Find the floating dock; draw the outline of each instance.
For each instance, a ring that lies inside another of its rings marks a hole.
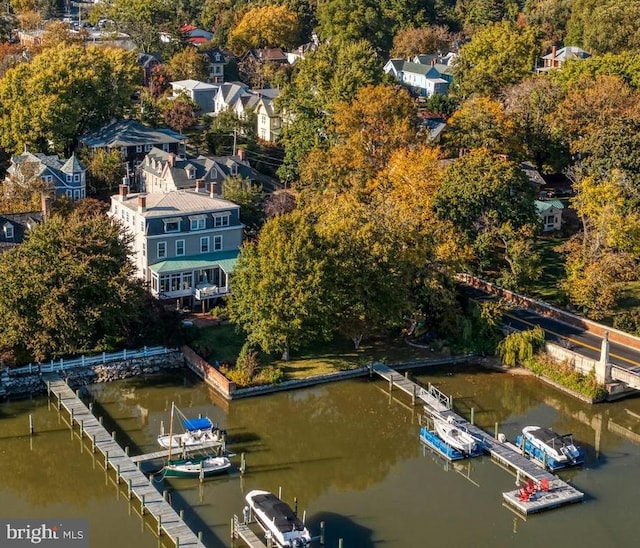
[[[176,448],[172,449],[172,455],[175,457],[182,455],[187,456],[194,452],[198,452],[204,449],[218,449],[224,453],[224,442],[220,441],[212,441],[201,444],[196,447],[189,448],[191,447]],[[167,458],[169,455],[169,449],[165,449],[155,452],[143,454],[130,457],[130,459],[134,464],[147,461]]]
[[[452,409],[452,400],[430,384],[426,389],[384,364],[375,363],[370,366],[371,373],[376,373],[389,382],[389,389],[398,388],[411,396],[414,403],[418,400],[425,403],[425,411],[446,420],[450,418],[459,426],[478,439],[484,449],[498,464],[515,473],[517,478],[530,479],[537,485],[543,482],[548,483],[550,489],[525,501],[519,500],[519,490],[503,493],[503,499],[510,506],[524,514],[528,514],[584,500],[584,493],[574,488],[553,474],[545,470],[523,455],[519,449],[509,442],[502,442],[457,414]]]
[[[70,425],[72,429],[78,424],[80,437],[87,436],[92,443],[92,451],[98,450],[104,457],[106,471],[110,467],[115,471],[117,482],[128,486],[128,498],[136,497],[140,502],[141,514],[149,513],[157,520],[157,536],[167,535],[177,547],[206,548],[203,543],[184,522],[178,514],[138,468],[131,459],[73,391],[57,374],[44,374],[43,379],[46,383],[49,397],[53,394],[57,397],[58,409],[62,407],[70,414]]]

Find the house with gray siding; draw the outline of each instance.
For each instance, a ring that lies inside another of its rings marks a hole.
[[[109,215],[120,222],[124,229],[133,236],[132,252],[138,275],[147,285],[151,294],[159,299],[176,303],[177,308],[189,307],[206,310],[220,297],[229,294],[229,277],[234,268],[242,241],[243,225],[240,219],[240,209],[238,205],[203,190],[177,190],[169,192],[140,193],[130,194],[127,186],[121,184],[118,195],[112,196]]]

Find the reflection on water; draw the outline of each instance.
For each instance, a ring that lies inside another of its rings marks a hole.
[[[342,537],[345,547],[446,545],[451,546],[539,546],[553,538],[562,539],[562,546],[629,546],[637,537],[633,526],[636,506],[634,479],[640,471],[640,399],[592,407],[570,398],[532,378],[489,372],[479,368],[457,366],[453,369],[425,370],[417,378],[424,384],[431,382],[452,397],[457,411],[469,419],[472,408],[476,423],[492,433],[496,422],[510,440],[526,425],[537,424],[565,433],[570,431],[586,451],[585,467],[561,474],[588,495],[585,503],[523,520],[502,506],[502,492],[514,488],[514,478],[485,457],[450,465],[421,445],[418,436],[421,408],[409,406],[409,398],[396,391],[390,394],[384,381],[353,380],[214,406],[209,390],[186,376],[131,380],[91,387],[96,413],[104,415],[106,428],[116,431],[118,441],[136,452],[154,452],[162,421],[167,429],[172,400],[189,415],[205,414],[229,432],[229,450],[247,455],[247,472],[243,478],[238,472],[206,481],[153,478],[160,490],[168,489],[174,508],[186,510],[186,519],[195,531],[204,530],[207,546],[229,546],[229,522],[234,513],[241,514],[244,493],[253,488],[281,491],[283,498],[293,505],[294,497],[312,532],[318,534],[320,521],[325,521],[327,546],[336,546]],[[93,468],[91,455],[74,440],[53,406],[49,411],[46,399],[0,404],[0,514],[4,517],[90,517],[92,546],[157,546],[157,542],[149,532],[143,533],[136,517],[128,517],[127,501],[117,500],[113,486],[105,485],[104,472]],[[28,413],[34,413],[38,435],[28,437]]]

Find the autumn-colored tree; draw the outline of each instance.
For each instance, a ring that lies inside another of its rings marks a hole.
[[[23,161],[16,164],[10,171],[5,179],[0,185],[0,211],[7,213],[18,213],[36,211],[41,208],[41,199],[42,195],[52,195],[54,190],[51,185],[44,182],[40,175],[38,162],[33,161]]]
[[[513,150],[513,123],[505,116],[504,108],[500,102],[484,96],[477,96],[464,101],[459,108],[448,120],[448,129],[445,135],[445,145],[453,154],[458,155],[459,150],[479,148],[484,148],[498,154],[510,154]]]
[[[23,54],[23,48],[18,44],[13,44],[6,42],[0,42],[0,78],[4,77],[7,70],[26,60]]]
[[[180,94],[177,98],[166,99],[163,103],[161,108],[164,121],[171,128],[181,133],[186,129],[195,125],[197,119],[195,115],[196,106],[194,102],[185,95]]]
[[[239,175],[228,177],[223,181],[222,190],[222,197],[240,206],[240,218],[245,226],[244,235],[252,238],[256,236],[264,220],[264,214],[262,206],[264,202],[265,196],[261,186],[239,176]]]
[[[326,151],[318,149],[309,154],[301,167],[301,184],[318,189],[329,187],[350,187],[364,189],[370,179],[385,166],[393,151],[417,140],[417,114],[409,93],[404,89],[390,86],[381,85],[362,87],[351,102],[334,103],[332,128],[337,143]]]
[[[28,12],[37,12],[44,18],[51,16],[55,10],[56,4],[56,0],[10,0],[11,7],[14,13],[21,14]]]
[[[571,15],[572,0],[526,0],[523,10],[528,24],[538,29],[544,37],[543,44],[550,46],[559,42],[563,42],[566,35],[568,22]]]
[[[496,97],[504,87],[517,83],[532,73],[536,46],[535,38],[532,29],[521,29],[506,21],[490,24],[477,31],[469,42],[462,46],[454,67],[455,90],[464,98],[476,93]]]
[[[187,46],[181,51],[177,53],[169,60],[165,66],[169,76],[173,81],[192,79],[196,80],[205,81],[208,76],[208,64],[205,56],[199,53],[195,47]]]
[[[28,31],[35,30],[41,28],[43,24],[43,18],[40,12],[33,10],[30,10],[22,12],[18,15],[18,21],[21,29]]]
[[[569,161],[569,151],[565,143],[554,129],[553,119],[557,108],[564,98],[564,89],[552,79],[543,77],[532,77],[506,90],[503,99],[505,114],[510,121],[514,147],[522,158],[533,162],[538,169],[549,172],[559,172],[566,167]]]
[[[57,152],[69,152],[79,135],[102,124],[121,113],[124,106],[128,104],[139,74],[135,54],[121,49],[93,46],[85,47],[60,44],[34,57],[30,63],[23,63],[9,70],[0,82],[0,144],[9,151],[21,151],[27,143],[38,150],[47,150],[50,142]]]
[[[627,50],[638,51],[640,47],[640,32],[637,22],[640,17],[640,2],[636,1],[623,2],[609,0],[604,2],[599,2],[593,10],[588,21],[583,30],[583,44],[586,49],[594,53],[617,53]]]
[[[245,13],[237,25],[229,35],[228,46],[238,55],[251,48],[276,47],[290,48],[298,44],[300,33],[300,24],[297,14],[289,9],[284,5],[269,5],[265,6],[252,8]]]
[[[447,51],[451,46],[453,39],[447,27],[437,25],[417,28],[408,28],[399,30],[393,38],[393,44],[391,52],[391,57],[409,59],[418,54],[429,54]]]
[[[82,161],[87,168],[88,180],[88,186],[93,193],[110,195],[118,187],[126,173],[125,164],[121,155],[120,151],[116,149],[109,151],[103,148],[99,148],[84,155]]]
[[[56,20],[48,21],[44,26],[44,34],[43,32],[41,43],[31,49],[32,54],[38,53],[43,50],[63,44],[67,46],[75,44],[81,44],[84,37],[79,33],[72,33],[68,24],[62,21]]]

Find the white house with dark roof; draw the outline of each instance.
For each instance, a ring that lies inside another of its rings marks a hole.
[[[25,153],[11,157],[11,164],[7,170],[8,178],[7,184],[11,184],[12,179],[16,184],[20,184],[20,179],[27,179],[31,177],[39,177],[48,186],[54,190],[57,197],[64,196],[75,201],[86,197],[86,168],[73,153],[69,159],[62,159],[56,155],[47,155],[40,153],[32,153],[25,151]]]
[[[185,152],[186,137],[168,128],[153,128],[131,119],[113,121],[94,132],[82,136],[79,140],[82,146],[89,148],[94,151],[98,149],[117,150],[121,152],[123,159],[130,169],[135,169],[142,161],[147,153],[155,146],[167,152],[172,152],[179,155]]]
[[[159,192],[168,192],[184,189],[197,189],[201,191],[212,192],[216,195],[222,195],[222,183],[228,177],[238,175],[244,179],[252,181],[260,181],[261,175],[239,156],[177,156],[154,147],[147,155],[139,167],[139,179],[141,183],[141,190],[152,193]]]
[[[126,185],[120,185],[119,194],[111,197],[110,217],[119,220],[125,230],[133,235],[133,260],[137,269],[137,275],[147,283],[151,294],[162,300],[174,300],[179,308],[186,306],[206,309],[218,298],[229,293],[229,277],[233,270],[242,240],[243,226],[240,219],[240,209],[238,205],[204,191],[186,190],[147,193],[129,194]]]
[[[392,76],[401,83],[409,88],[413,94],[423,97],[429,97],[437,93],[442,95],[446,94],[453,79],[453,74],[452,67],[438,62],[438,56],[416,56],[413,61],[428,60],[431,62],[426,63],[406,61],[402,59],[390,59],[383,68],[384,72]]]

